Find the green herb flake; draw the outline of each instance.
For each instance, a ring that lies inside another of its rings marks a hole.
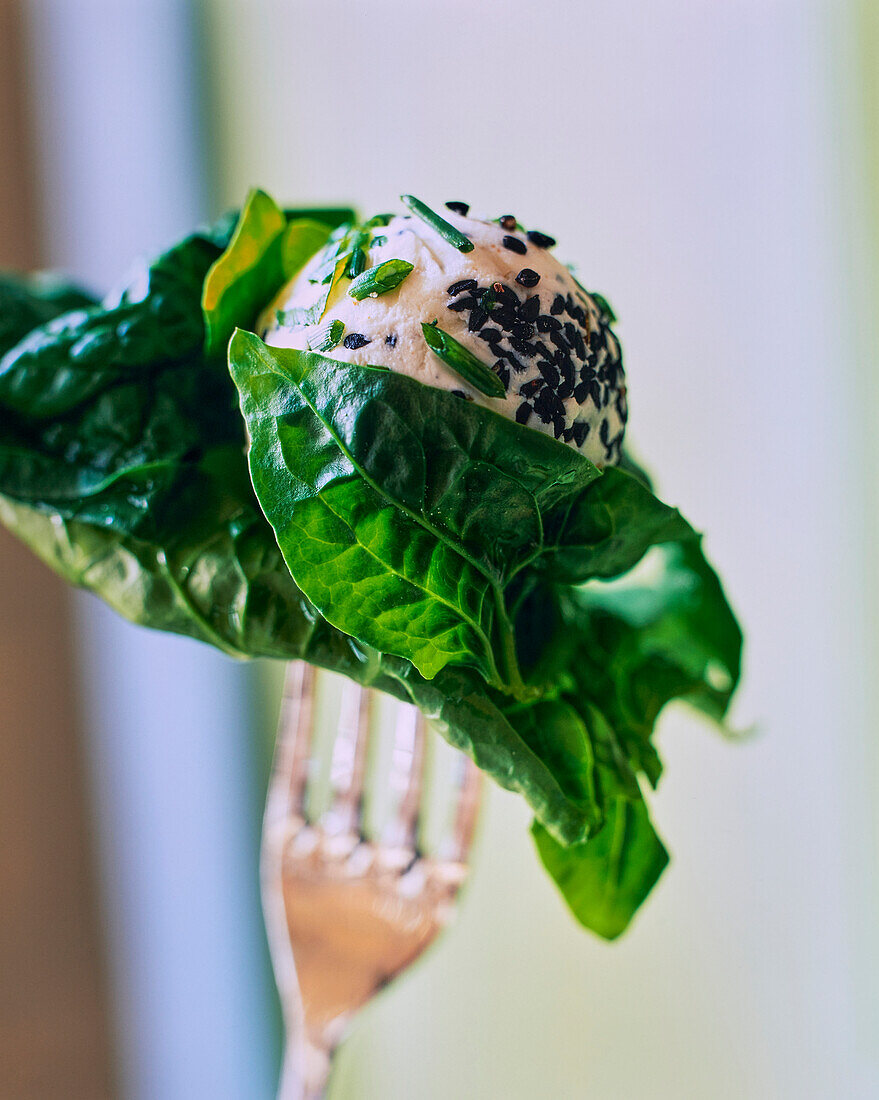
[[[372,238],[370,246],[372,248],[378,248],[384,246],[387,242],[388,238],[383,235],[378,235]]]
[[[406,261],[398,259],[390,259],[363,272],[352,283],[347,292],[349,297],[358,301],[370,296],[374,297],[387,292],[396,288],[406,279],[413,269],[413,265]]]
[[[448,366],[463,379],[487,396],[501,398],[506,397],[506,389],[498,376],[467,349],[447,333],[440,329],[436,324],[422,323],[422,329],[426,342],[433,352]]]
[[[324,352],[330,351],[340,343],[345,329],[344,323],[337,318],[321,325],[310,334],[307,339],[308,348],[313,351]]]
[[[414,196],[405,194],[400,196],[402,201],[412,212],[435,230],[448,242],[460,251],[465,253],[473,250],[474,246],[472,241],[439,215]]]

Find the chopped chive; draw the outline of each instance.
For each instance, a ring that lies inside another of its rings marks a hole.
[[[376,248],[381,247],[387,243],[388,238],[383,235],[378,235],[373,237],[369,247]]]
[[[434,229],[449,243],[462,252],[471,252],[474,247],[473,243],[453,226],[418,199],[410,195],[401,195],[401,200],[411,211]]]
[[[586,294],[590,296],[599,308],[599,311],[608,322],[612,323],[616,322],[617,318],[612,308],[603,295],[595,291],[585,291]],[[584,289],[578,281],[577,285]]]
[[[374,216],[364,223],[364,228],[384,227],[388,225],[395,215],[386,212],[385,214],[379,214]]]
[[[354,279],[362,273],[366,266],[366,253],[361,247],[355,247],[352,252],[347,264],[345,274],[350,279]]]
[[[449,367],[457,374],[485,395],[491,397],[503,398],[506,394],[506,390],[500,378],[487,366],[451,336],[439,328],[436,324],[422,323],[422,330],[426,341],[431,350]]]
[[[398,259],[390,259],[363,272],[352,282],[347,292],[350,297],[358,301],[370,296],[377,296],[393,289],[400,285],[413,269],[413,265],[406,261]]]
[[[345,327],[343,322],[339,318],[326,322],[314,330],[307,338],[307,345],[310,350],[321,352],[330,351],[340,343]]]

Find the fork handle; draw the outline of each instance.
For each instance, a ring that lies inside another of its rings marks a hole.
[[[298,1043],[292,1044],[288,1042],[286,1046],[282,1071],[277,1100],[323,1100],[326,1096],[336,1047],[330,1049],[314,1042],[308,1036],[303,1036]]]

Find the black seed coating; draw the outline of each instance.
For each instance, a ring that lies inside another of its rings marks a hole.
[[[518,238],[507,235],[503,238],[502,243],[505,248],[518,254],[524,255],[527,251],[527,247],[525,243]]]
[[[532,412],[531,406],[527,403],[523,402],[517,410],[515,416],[516,422],[520,424],[527,424]]]
[[[509,230],[515,230],[517,226],[517,220],[514,215],[507,214],[502,216],[498,220],[498,222],[502,228]]]
[[[499,349],[494,349],[496,354],[502,354],[516,373],[521,373],[525,371],[526,367],[510,352],[501,353]]]
[[[359,333],[351,333],[344,338],[343,345],[350,350],[356,350],[370,343],[370,339]]]
[[[469,204],[458,201],[450,201],[445,203],[446,208],[465,217],[469,212]]]
[[[557,388],[557,393],[560,399],[565,400],[573,394],[574,386],[573,381],[566,379],[560,382]]]
[[[534,295],[527,298],[519,307],[517,312],[520,318],[525,321],[535,322],[539,316],[540,306],[539,295]]]
[[[588,435],[590,427],[588,423],[580,421],[573,424],[572,429],[573,438],[578,447],[582,447]]]
[[[581,382],[573,389],[573,395],[576,402],[581,405],[586,401],[589,395],[589,382]]]
[[[549,312],[553,315],[558,315],[562,313],[565,307],[565,299],[561,294],[557,294],[554,299]]]
[[[468,297],[459,298],[447,306],[448,309],[455,312],[460,312],[473,309],[477,306],[478,301],[475,297],[467,296]]]
[[[478,334],[479,338],[489,343],[493,343],[502,339],[504,335],[500,329],[490,327],[481,329]]]
[[[576,327],[570,322],[564,322],[564,333],[569,343],[573,346],[576,338]]]
[[[539,273],[530,268],[522,268],[516,276],[516,282],[525,287],[530,288],[536,286],[540,279]]]
[[[604,444],[607,449],[609,442],[608,436],[609,428],[607,418],[601,420],[599,433],[601,442]]]
[[[565,421],[564,417],[557,417],[554,418],[553,423],[554,438],[559,439],[563,434],[565,430]]]
[[[593,330],[590,335],[589,342],[590,349],[594,352],[598,351],[600,349],[602,340],[600,332]]]
[[[395,347],[397,343],[397,334],[389,334],[385,340],[385,344],[391,347]]]
[[[537,318],[537,332],[546,333],[553,330],[557,330],[561,328],[561,323],[554,317],[547,315],[542,315]]]
[[[526,340],[530,338],[534,333],[534,326],[529,322],[520,320],[515,322],[511,330],[513,335],[519,339]]]
[[[477,281],[474,279],[463,279],[454,283],[447,288],[448,295],[456,296],[466,290],[471,292],[475,292],[477,288]]]
[[[540,390],[544,383],[542,378],[535,378],[523,384],[518,391],[519,395],[528,398],[532,398]]]
[[[573,426],[565,429],[562,433],[562,438],[565,443],[570,443],[573,437]]]
[[[552,237],[539,231],[533,230],[526,234],[528,240],[536,246],[540,248],[551,248],[556,244],[556,240]]]
[[[476,332],[485,324],[489,317],[489,312],[478,306],[473,309],[468,322],[468,330],[472,332]]]

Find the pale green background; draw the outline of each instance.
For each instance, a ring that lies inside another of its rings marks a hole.
[[[607,293],[619,316],[631,394],[631,440],[659,477],[661,490],[702,528],[748,631],[746,678],[735,717],[760,729],[756,741],[735,747],[681,710],[666,715],[659,736],[668,771],[653,806],[674,861],[628,937],[610,948],[576,927],[536,865],[522,805],[493,791],[459,923],[427,959],[364,1014],[341,1057],[333,1100],[411,1098],[790,1098],[879,1096],[876,1056],[876,924],[875,581],[868,551],[876,531],[874,253],[865,135],[876,120],[876,54],[868,34],[876,10],[843,3],[685,0],[616,4],[373,0],[369,3],[217,0],[204,5],[223,203],[234,204],[256,183],[288,202],[354,200],[368,213],[392,207],[402,190],[436,204],[454,197],[555,233],[563,260],[576,260],[583,280]]]

